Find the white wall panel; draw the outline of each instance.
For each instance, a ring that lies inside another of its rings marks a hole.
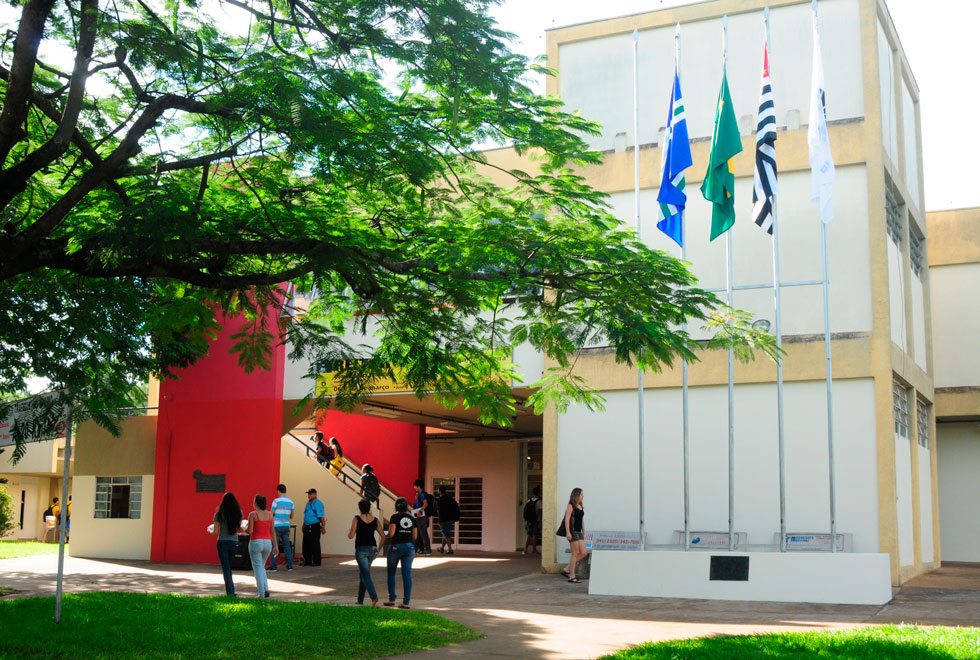
[[[633,144],[633,74],[631,33],[565,44],[559,46],[560,94],[567,107],[603,124],[603,135],[585,137],[591,146],[601,150],[612,149],[617,132],[627,133],[627,144]],[[864,117],[858,2],[854,0],[822,0],[819,17],[827,91],[827,110],[829,121]],[[812,50],[811,12],[808,4],[774,8],[771,13],[773,58],[771,68],[778,126],[785,126],[787,113],[798,113],[800,124],[807,124]],[[690,137],[711,137],[722,72],[722,30],[721,17],[682,24],[682,86]],[[674,25],[639,32],[640,86],[640,143],[657,142],[659,127],[665,126],[673,72],[674,46]],[[762,10],[730,15],[728,75],[730,91],[737,116],[753,115],[757,112],[762,60]]]
[[[638,529],[638,487],[637,396],[635,391],[606,392],[607,410],[595,413],[575,405],[558,418],[558,501],[561,505],[573,486],[585,489],[586,528],[629,531]],[[872,379],[835,381],[835,424],[839,531],[853,533],[855,552],[878,551],[877,460],[876,455],[873,383]],[[775,384],[740,385],[735,388],[735,493],[737,530],[748,532],[750,544],[770,543],[779,526]],[[787,515],[790,531],[807,532],[829,530],[829,496],[824,382],[786,383],[785,390]],[[681,394],[678,388],[646,390],[644,448],[646,519],[650,543],[670,543],[672,531],[683,527],[683,488]],[[726,530],[728,517],[728,450],[727,389],[723,386],[690,388],[691,525],[696,530]],[[563,558],[564,545],[560,545],[558,557]]]

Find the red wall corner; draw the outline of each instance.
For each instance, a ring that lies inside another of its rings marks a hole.
[[[151,560],[161,562],[216,563],[215,539],[205,532],[224,493],[197,493],[194,472],[225,475],[226,489],[236,495],[246,516],[252,509],[253,496],[259,492],[272,500],[279,479],[285,349],[282,344],[275,346],[271,371],[257,370],[247,375],[229,350],[233,343],[229,336],[238,331],[240,317],[218,319],[224,326],[207,356],[191,367],[180,371],[176,380],[164,380],[160,386],[155,467]],[[269,314],[268,329],[278,337],[278,314]]]

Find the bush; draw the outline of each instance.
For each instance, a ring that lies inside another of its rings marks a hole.
[[[0,484],[0,537],[5,536],[15,528],[14,516],[14,512],[10,495],[7,493],[6,486]]]

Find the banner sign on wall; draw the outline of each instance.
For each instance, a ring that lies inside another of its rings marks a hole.
[[[24,443],[41,442],[65,437],[66,424],[62,407],[55,405],[58,393],[45,393],[14,402],[6,406],[6,412],[0,419],[0,448],[15,445],[13,428],[17,427]]]
[[[585,534],[586,549],[590,551],[593,550],[639,550],[640,546],[640,532],[613,531],[590,531]]]

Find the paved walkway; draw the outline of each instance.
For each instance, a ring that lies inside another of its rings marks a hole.
[[[486,635],[480,640],[399,657],[404,658],[539,658],[550,660],[593,658],[639,642],[709,635],[840,628],[885,623],[912,623],[980,626],[980,566],[949,566],[908,582],[885,607],[781,603],[763,603],[626,597],[588,596],[587,584],[571,585],[560,577],[539,574],[537,559],[511,555],[476,555],[416,559],[412,605],[452,618]],[[66,558],[66,591],[115,590],[213,595],[224,592],[218,567]],[[353,604],[357,583],[356,568],[351,558],[325,558],[323,566],[271,574],[274,598]],[[56,555],[0,560],[0,584],[21,591],[13,596],[53,593]],[[254,595],[254,580],[249,572],[236,572],[236,588],[241,596]],[[375,582],[383,591],[384,573],[380,559],[375,568]]]

